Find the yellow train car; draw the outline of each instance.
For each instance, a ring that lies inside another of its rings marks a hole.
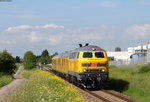
[[[70,81],[83,86],[85,88],[100,88],[107,86],[107,82],[109,74],[108,63],[108,58],[105,50],[104,50],[97,46],[91,45],[86,44],[86,46],[80,47],[74,50],[61,54],[57,56],[52,59],[52,67],[53,71],[63,77],[68,79]]]

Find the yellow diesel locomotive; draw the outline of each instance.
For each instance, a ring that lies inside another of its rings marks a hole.
[[[109,72],[108,67],[108,58],[105,50],[104,50],[97,46],[85,44],[87,45],[83,46],[80,43],[80,47],[70,51],[66,52],[54,57],[52,60],[52,68],[53,72],[69,80],[69,81],[79,85],[81,85],[85,88],[102,88],[106,86],[107,86],[108,77]]]

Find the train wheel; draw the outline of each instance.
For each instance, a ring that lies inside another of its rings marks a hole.
[[[72,80],[75,85],[77,85],[77,81],[78,82],[76,77],[74,76],[73,75]]]
[[[71,84],[71,75],[68,75],[68,80]]]

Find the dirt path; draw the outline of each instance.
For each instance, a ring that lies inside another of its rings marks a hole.
[[[26,82],[26,78],[25,80],[21,75],[22,70],[24,69],[23,66],[20,66],[17,72],[15,72],[17,73],[12,76],[16,79],[9,84],[1,88],[0,89],[0,100],[2,100],[9,95],[15,91],[13,90],[15,90],[21,85]]]

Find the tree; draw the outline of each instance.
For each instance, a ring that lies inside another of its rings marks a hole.
[[[15,61],[15,60],[10,53],[9,53],[5,50],[2,52],[0,52],[0,72],[1,72],[5,74],[13,74],[16,68]]]
[[[16,56],[15,61],[16,59],[16,63],[21,63],[21,60],[19,56]]]
[[[49,57],[49,51],[48,53],[47,49],[46,49],[42,52],[41,57]]]
[[[48,64],[49,61],[47,60],[50,60],[49,57],[41,57],[39,60],[40,63],[43,64]]]
[[[42,53],[39,59],[37,55],[38,61],[42,64],[46,64],[50,63],[49,51],[48,53],[47,49],[45,49]]]
[[[35,67],[36,63],[36,56],[32,53],[34,52],[28,51],[24,54],[24,56],[23,61],[25,69],[31,69]]]
[[[121,48],[120,47],[116,47],[115,50],[115,52],[121,52]]]
[[[50,64],[52,62],[52,58],[57,55],[59,54],[56,52],[52,55],[49,56],[49,54],[47,50],[47,49],[43,51],[41,55],[36,56],[37,63],[38,62],[42,64]]]
[[[50,63],[52,63],[52,58],[57,55],[59,54],[56,52],[50,56]]]
[[[56,52],[53,54],[53,57],[59,54]]]
[[[54,54],[50,56],[52,58],[57,55],[59,54],[56,52]]]

